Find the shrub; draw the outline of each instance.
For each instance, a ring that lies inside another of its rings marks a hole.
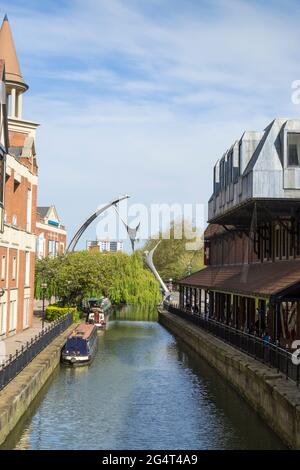
[[[70,312],[73,316],[73,322],[79,321],[80,317],[80,313],[77,309],[76,307],[69,307],[71,308],[65,307],[60,307],[59,305],[53,304],[54,305],[50,305],[46,308],[45,315],[45,320],[48,321],[53,321],[58,319]]]

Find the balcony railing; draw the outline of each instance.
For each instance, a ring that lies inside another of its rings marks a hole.
[[[300,375],[300,365],[296,365],[292,360],[292,353],[288,350],[281,348],[277,345],[266,341],[256,336],[249,334],[225,324],[221,323],[202,314],[196,314],[180,309],[176,306],[165,303],[164,308],[170,312],[188,321],[209,332],[234,347],[242,351],[257,360],[272,368],[276,369],[278,373],[284,374],[285,378],[293,380],[299,387]]]
[[[0,365],[0,391],[25,368],[43,349],[51,343],[51,341],[68,328],[73,323],[72,314],[69,313],[62,318],[53,322],[37,335],[29,342],[13,355],[11,355],[5,362]]]

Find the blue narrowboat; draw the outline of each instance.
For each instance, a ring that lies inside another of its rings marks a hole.
[[[78,326],[75,329],[69,336],[65,345],[62,351],[61,360],[62,363],[74,367],[87,365],[91,363],[97,351],[98,340],[97,333],[97,329],[95,325],[83,323]]]

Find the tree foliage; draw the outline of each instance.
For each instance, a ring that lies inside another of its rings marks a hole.
[[[160,302],[161,298],[158,284],[155,278],[144,266],[141,255],[137,253],[130,256],[124,253],[105,253],[83,251],[71,253],[61,257],[37,260],[35,280],[35,298],[42,298],[43,294],[42,283],[47,283],[47,289],[44,296],[49,299],[54,296],[60,299],[63,305],[69,304],[73,305],[78,304],[85,298],[104,295],[109,297],[113,303],[156,304]]]
[[[185,234],[189,231],[195,230],[188,221],[173,222],[172,221],[169,233],[165,232],[160,232],[155,238],[148,241],[146,243],[141,251],[150,251],[161,239],[160,243],[154,253],[153,261],[157,270],[164,280],[172,279],[174,280],[179,279],[204,267],[203,258],[203,248],[200,240],[198,238],[198,248],[195,250],[189,250],[189,243],[196,241],[196,237],[193,239],[188,238]],[[181,239],[176,238],[180,232],[182,237]],[[189,230],[179,230],[185,226]],[[169,240],[167,238],[168,234],[170,234]]]

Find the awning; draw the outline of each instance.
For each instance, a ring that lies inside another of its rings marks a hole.
[[[210,266],[187,277],[180,280],[179,284],[184,286],[199,287],[207,289],[252,296],[273,297],[281,297],[284,295],[296,295],[300,297],[300,261],[296,260],[284,261],[239,265],[225,266]]]

